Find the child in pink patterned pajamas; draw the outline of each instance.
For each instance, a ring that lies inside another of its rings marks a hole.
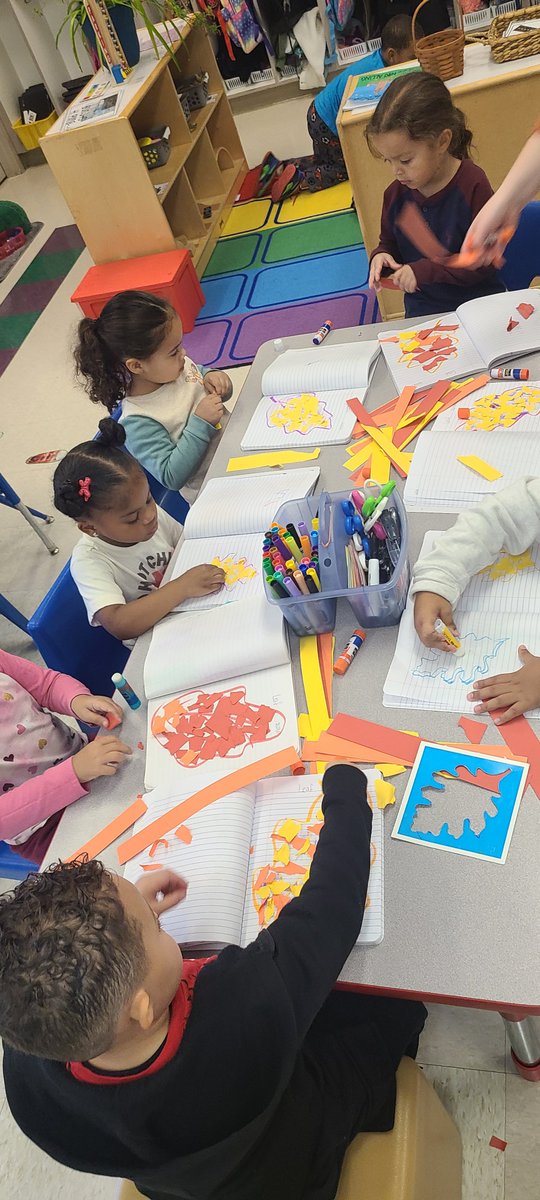
[[[87,783],[101,775],[113,775],[131,749],[116,736],[103,737],[87,744],[82,732],[71,729],[53,713],[69,714],[87,723],[107,728],[109,714],[121,721],[122,709],[108,697],[92,696],[86,687],[71,677],[42,667],[0,649],[0,839],[16,847],[18,854],[40,864],[50,843],[65,807],[88,793]]]

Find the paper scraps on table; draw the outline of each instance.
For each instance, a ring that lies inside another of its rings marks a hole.
[[[298,755],[295,748],[291,746],[259,760],[209,784],[175,806],[167,813],[154,820],[132,837],[121,843],[117,851],[119,863],[123,865],[132,858],[143,851],[157,839],[163,837],[214,801],[259,781],[298,762]]]
[[[124,833],[139,819],[146,813],[147,807],[142,795],[138,795],[135,801],[75,852],[63,861],[71,862],[85,854],[91,859],[95,858],[106,849],[118,837]]]
[[[528,782],[540,800],[540,742],[526,718],[521,715],[505,723],[497,726],[499,733],[511,751],[517,755],[523,756],[529,761],[529,771]],[[494,722],[503,715],[504,710],[493,710],[488,714]]]
[[[493,1135],[490,1139],[489,1146],[502,1152],[505,1151],[508,1143],[504,1140],[497,1137],[498,1136]]]
[[[462,456],[457,456],[457,461],[490,482],[494,482],[502,477],[502,473],[497,469],[478,456],[474,455],[466,455]]]
[[[375,789],[377,808],[384,810],[387,806],[395,804],[396,799],[395,786],[381,779],[375,779]]]
[[[469,742],[476,745],[480,743],[487,729],[487,724],[483,722],[474,720],[468,716],[462,715],[459,719],[458,724],[463,730]]]
[[[226,467],[226,472],[237,472],[245,470],[253,470],[259,468],[278,467],[294,463],[311,461],[317,459],[320,454],[320,448],[316,448],[312,451],[276,450],[230,458]]]
[[[329,733],[353,742],[358,742],[365,746],[370,746],[378,750],[378,758],[384,758],[387,762],[396,761],[403,765],[413,766],[420,744],[419,738],[363,719],[339,713],[332,722],[329,728]]]

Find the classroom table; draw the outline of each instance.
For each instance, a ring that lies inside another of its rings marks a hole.
[[[506,1022],[513,1048],[527,1078],[540,1078],[540,1046],[531,1016],[540,1014],[540,892],[537,855],[540,838],[540,801],[529,787],[525,794],[504,866],[391,840],[396,809],[387,810],[385,818],[385,937],[379,946],[353,949],[340,978],[345,986],[499,1011]],[[334,680],[333,710],[359,715],[394,728],[415,730],[428,740],[465,741],[456,714],[389,709],[382,706],[382,687],[395,647],[397,627],[368,631],[365,643],[346,676]],[[133,759],[113,778],[94,782],[90,796],[67,808],[46,858],[50,863],[75,851],[143,791],[146,732],[145,705],[137,712],[128,711],[120,734],[134,748]],[[260,375],[276,354],[271,341],[261,345],[210,468],[209,476],[224,475],[230,455],[237,454],[241,437],[261,396]],[[345,448],[341,444],[321,450],[319,486],[336,491],[346,487]],[[409,518],[411,563],[417,558],[425,530],[446,528],[456,520],[453,514],[414,514]],[[376,366],[367,406],[375,409],[396,393],[381,355]],[[140,636],[124,672],[139,695],[143,694],[142,670],[151,635]],[[347,601],[337,601],[336,652],[344,646],[357,623]],[[374,339],[384,325],[334,331],[324,344]],[[291,633],[291,653],[298,710],[304,709],[297,638]],[[304,335],[284,339],[286,347],[311,346],[311,337]],[[113,845],[101,857],[108,866],[118,866]],[[408,773],[394,779],[399,801]],[[494,726],[488,740],[503,744]]]
[[[540,114],[540,54],[499,64],[493,61],[488,45],[465,46],[464,74],[446,82],[456,105],[463,110],[473,135],[472,158],[486,173],[494,190],[498,187],[516,158]],[[365,139],[364,131],[375,106],[346,112],[343,107],[356,82],[352,76],[348,81],[337,122],[339,135],[352,188],[357,213],[368,257],[379,243],[383,191],[394,180],[391,168],[384,161],[373,156]],[[384,290],[380,298],[380,309],[385,318],[403,315],[403,298],[400,292]]]

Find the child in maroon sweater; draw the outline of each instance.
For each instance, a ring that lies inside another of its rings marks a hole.
[[[457,268],[424,258],[399,228],[398,217],[405,203],[417,205],[424,220],[450,255],[459,252],[466,233],[473,219],[493,193],[486,175],[468,156],[473,134],[466,127],[464,114],[454,106],[450,93],[442,81],[434,76],[419,72],[394,80],[381,99],[366,129],[366,136],[373,151],[390,163],[397,179],[384,192],[380,241],[371,258],[369,284],[379,291],[382,274],[389,274],[395,286],[404,292],[405,316],[412,317],[454,311],[463,302],[506,290],[493,266],[471,269]]]
[[[183,964],[179,947],[159,925],[159,914],[183,898],[186,884],[168,871],[157,871],[134,886],[93,862],[64,865],[23,882],[11,897],[0,898],[0,1031],[5,1041],[4,1070],[7,1098],[15,1119],[27,1136],[55,1159],[77,1170],[132,1179],[149,1200],[277,1200],[332,1200],[347,1145],[359,1130],[389,1130],[394,1118],[396,1070],[403,1053],[415,1053],[426,1010],[419,1003],[331,990],[360,932],[369,874],[371,818],[364,775],[354,767],[331,766],[323,780],[323,825],[309,878],[301,892],[246,950],[231,945],[215,958]]]

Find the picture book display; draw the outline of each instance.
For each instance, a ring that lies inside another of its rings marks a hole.
[[[424,431],[419,435],[404,490],[404,502],[408,511],[429,512],[458,512],[480,502],[485,496],[501,490],[526,475],[537,475],[540,458],[540,426],[537,433],[524,428],[513,428],[510,437],[508,431],[499,429],[491,432],[459,430],[454,432]]]
[[[540,434],[540,382],[517,382],[512,380],[503,382],[490,382],[469,395],[463,403],[447,409],[438,415],[432,427],[432,432],[447,432],[484,433],[507,430],[514,432]],[[474,448],[475,442],[471,439],[470,446]]]
[[[392,834],[396,839],[498,863],[505,862],[522,795],[527,781],[528,765],[505,759],[503,754],[498,758],[482,755],[481,748],[457,750],[430,743],[423,743],[415,760]]]
[[[247,945],[278,916],[283,907],[298,894],[308,877],[322,822],[322,785],[320,776],[280,777],[262,781],[217,801],[190,818],[188,823],[127,863],[124,876],[134,882],[145,871],[167,866],[188,880],[187,900],[160,918],[162,925],[180,944],[191,947],[218,947],[230,944]],[[383,938],[383,815],[376,805],[374,791],[375,779],[380,778],[379,771],[367,770],[368,797],[373,813],[370,874],[366,909],[358,945],[377,945]],[[161,788],[144,797],[149,810],[135,826],[136,832],[176,804],[183,795],[167,793]]]
[[[277,510],[286,500],[306,497],[314,488],[319,475],[319,467],[305,467],[286,470],[278,469],[248,477],[212,478],[205,486],[186,517],[183,541],[171,575],[173,579],[195,566],[212,562],[225,571],[225,583],[220,592],[186,600],[179,607],[179,611],[205,610],[262,595],[261,537],[275,517]]]
[[[291,448],[329,445],[348,442],[355,424],[355,418],[346,402],[355,395],[362,399],[381,349],[375,340],[286,351],[275,359],[262,375],[263,396],[240,443],[243,450]]]
[[[382,332],[378,337],[396,388],[400,391],[407,385],[426,386],[433,379],[458,379],[540,350],[540,303],[536,289],[525,289],[481,298],[460,305],[456,312],[425,320],[420,324]]]
[[[366,73],[359,75],[354,88],[344,105],[344,111],[356,111],[364,107],[371,107],[377,104],[382,95],[394,78],[421,70],[417,63],[413,63]]]
[[[400,623],[395,653],[383,687],[383,704],[388,707],[425,709],[472,714],[473,704],[467,698],[475,681],[519,669],[518,647],[524,643],[533,654],[540,654],[540,547],[536,542],[528,551],[514,556],[501,552],[496,561],[473,577],[454,608],[454,615],[463,653],[459,656],[423,646],[414,629],[414,601],[409,597]],[[421,556],[432,550],[440,534],[430,530],[424,537]],[[540,718],[540,708],[527,713],[528,718]]]
[[[193,791],[201,786],[198,776],[204,771],[220,777],[286,746],[298,745],[297,717],[289,654],[283,620],[279,610],[269,605],[262,592],[258,597],[222,606],[208,612],[176,613],[161,621],[154,629],[144,669],[144,683],[148,706],[145,787],[191,787]]]

